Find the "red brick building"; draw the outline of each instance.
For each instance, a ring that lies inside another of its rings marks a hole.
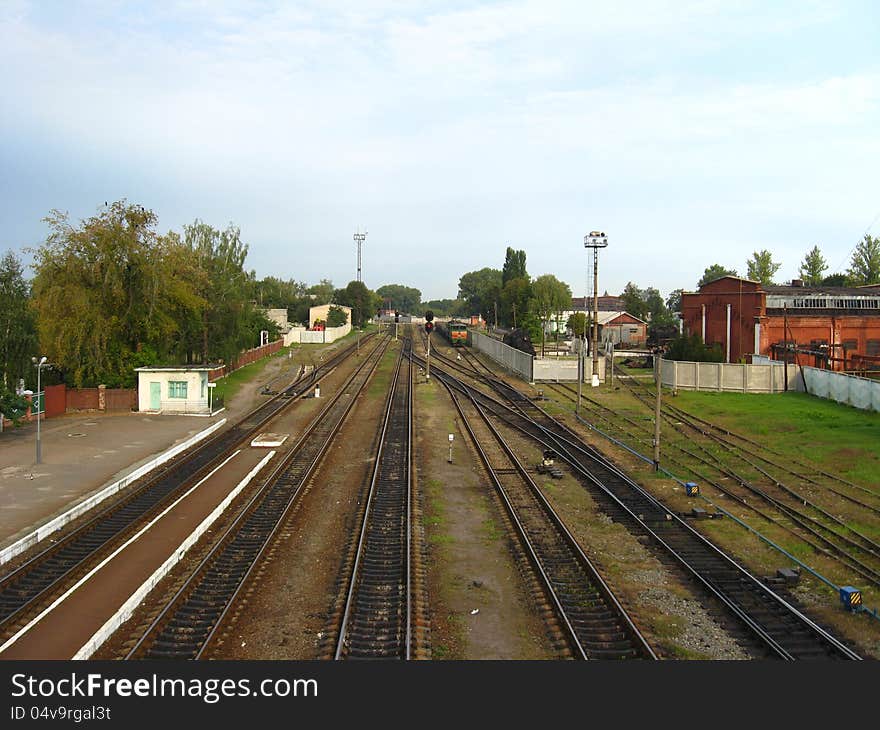
[[[880,285],[861,287],[805,287],[797,280],[786,286],[767,285],[733,276],[726,276],[702,285],[697,293],[682,293],[682,315],[685,333],[700,335],[707,344],[720,346],[727,362],[739,362],[752,353],[773,356],[773,345],[782,346],[787,342],[801,350],[827,354],[833,370],[858,369],[880,364]],[[801,363],[822,366],[824,358],[816,355],[816,362]]]

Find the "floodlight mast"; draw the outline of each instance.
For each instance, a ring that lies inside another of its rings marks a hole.
[[[598,249],[607,247],[608,243],[607,237],[604,232],[596,231],[592,231],[584,236],[584,247],[593,249],[594,255],[593,268],[594,272],[593,287],[594,292],[592,349],[593,355],[593,364],[592,368],[593,381],[593,385],[598,385],[598,288],[597,284],[598,280]]]

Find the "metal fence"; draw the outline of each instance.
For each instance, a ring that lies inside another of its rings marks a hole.
[[[533,375],[533,365],[534,357],[526,353],[509,346],[498,340],[478,332],[471,330],[470,335],[473,347],[484,353],[510,371],[529,382],[534,382]]]

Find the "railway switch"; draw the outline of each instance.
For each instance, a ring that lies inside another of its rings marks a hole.
[[[860,590],[851,586],[844,586],[840,588],[840,596],[844,609],[851,611],[858,611],[862,610],[862,596]]]
[[[691,482],[685,482],[685,488],[687,496],[694,496],[699,495],[699,487],[697,483]]]

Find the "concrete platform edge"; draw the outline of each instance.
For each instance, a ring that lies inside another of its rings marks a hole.
[[[254,467],[222,501],[181,544],[174,552],[125,602],[117,611],[89,640],[71,659],[76,660],[86,660],[124,623],[129,619],[137,607],[151,591],[185,555],[188,551],[227,508],[234,499],[274,456],[277,452],[271,451]]]
[[[0,565],[4,564],[17,555],[23,552],[117,492],[196,443],[206,438],[227,422],[225,418],[182,442],[172,447],[106,487],[97,493],[92,495],[65,512],[0,551]]]

